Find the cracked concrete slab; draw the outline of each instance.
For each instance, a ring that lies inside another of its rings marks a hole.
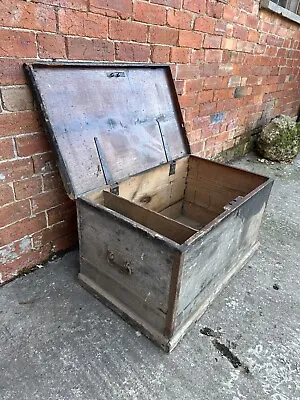
[[[0,399],[5,400],[77,400],[135,400],[155,400],[159,399],[202,400],[295,400],[300,399],[300,228],[299,200],[300,196],[300,157],[291,165],[260,163],[255,156],[251,155],[233,164],[275,178],[275,183],[260,235],[261,247],[251,261],[229,284],[173,352],[167,355],[105,306],[80,287],[76,278],[78,270],[78,252],[74,251],[24,277],[15,280],[0,289]]]

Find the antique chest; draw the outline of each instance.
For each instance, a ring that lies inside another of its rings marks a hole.
[[[36,95],[50,139],[58,156],[60,171],[69,197],[76,199],[80,252],[80,281],[87,289],[167,351],[171,351],[229,280],[249,259],[258,247],[258,232],[273,181],[265,177],[190,155],[182,117],[169,66],[160,65],[77,63],[36,63],[25,66]]]

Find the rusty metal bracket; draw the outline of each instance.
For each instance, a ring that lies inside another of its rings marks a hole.
[[[176,161],[174,160],[170,162],[170,164],[169,175],[173,175],[175,174],[176,166]]]
[[[112,194],[119,195],[119,186],[116,182],[116,184],[110,186],[110,191]]]
[[[166,158],[170,165],[169,175],[174,175],[175,173],[176,165],[176,161],[172,159],[172,157],[169,145],[166,137],[165,136],[161,127],[161,125],[158,118],[156,120],[160,133],[163,145]]]

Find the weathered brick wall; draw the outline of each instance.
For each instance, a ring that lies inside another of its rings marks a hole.
[[[172,69],[180,98],[192,151],[204,157],[212,157],[242,141],[256,128],[267,122],[271,117],[280,113],[295,115],[299,104],[299,43],[300,37],[298,25],[266,11],[259,11],[258,0],[232,0],[227,4],[211,0],[37,0],[33,1],[11,0],[1,0],[0,7],[0,86],[1,94],[0,125],[0,280],[4,281],[12,278],[18,271],[43,261],[53,252],[66,248],[76,241],[75,209],[73,203],[66,197],[45,136],[39,125],[30,92],[27,87],[21,65],[25,61],[54,58],[77,60],[165,62],[172,64]]]

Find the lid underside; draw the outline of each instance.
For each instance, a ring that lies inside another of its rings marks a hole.
[[[95,189],[114,184],[128,177],[181,157],[189,153],[188,146],[177,97],[169,67],[148,65],[92,65],[66,64],[35,64],[26,66],[40,105],[54,147],[58,154],[60,168],[69,195],[73,198]]]

